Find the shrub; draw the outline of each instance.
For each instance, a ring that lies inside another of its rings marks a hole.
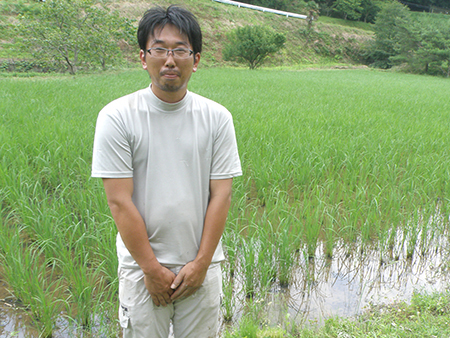
[[[284,45],[286,38],[284,34],[276,32],[268,27],[262,26],[245,26],[233,30],[228,36],[229,43],[224,47],[223,54],[224,59],[227,61],[235,60],[242,63],[246,63],[250,69],[254,69],[260,66],[268,56],[278,52]]]

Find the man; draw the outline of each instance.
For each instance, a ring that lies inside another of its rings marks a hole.
[[[172,5],[167,10],[156,6],[145,13],[139,24],[138,37],[142,65],[152,79],[150,87],[115,100],[102,109],[97,120],[94,145],[92,176],[102,178],[110,209],[118,229],[117,248],[119,263],[119,294],[120,304],[119,317],[125,338],[134,337],[168,337],[170,321],[172,322],[174,337],[213,338],[217,335],[221,287],[221,274],[220,263],[224,258],[220,242],[230,205],[232,178],[242,174],[231,114],[223,106],[186,90],[191,74],[196,71],[201,57],[202,33],[195,18],[189,11]]]

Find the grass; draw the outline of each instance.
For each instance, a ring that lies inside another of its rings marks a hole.
[[[410,255],[425,255],[433,238],[438,238],[448,231],[450,180],[448,121],[450,83],[446,79],[367,70],[259,71],[223,68],[201,69],[192,78],[189,89],[224,104],[233,113],[244,175],[234,180],[234,195],[224,242],[231,263],[224,264],[224,280],[228,285],[224,312],[231,323],[230,333],[243,331],[238,322],[249,316],[257,334],[261,334],[266,294],[271,287],[292,285],[292,270],[305,269],[303,274],[308,280],[308,263],[323,246],[328,257],[332,257],[338,243],[351,252],[356,244],[380,247],[380,261],[394,259],[400,246]],[[0,252],[4,279],[15,297],[27,299],[24,303],[43,334],[48,336],[55,327],[55,314],[63,313],[75,323],[77,335],[82,331],[115,336],[117,332],[117,290],[115,244],[115,230],[100,181],[89,177],[95,120],[100,109],[113,99],[147,86],[149,77],[141,70],[94,75],[21,78],[0,78],[0,187],[1,219]],[[376,317],[358,321],[330,319],[322,329],[310,329],[319,337],[337,336],[339,330],[354,336],[373,329],[385,317]],[[281,329],[266,328],[274,338],[281,333],[298,337],[307,337],[298,324],[285,317],[279,324]],[[393,337],[394,327],[387,322],[382,330]],[[444,306],[443,318],[437,311],[435,321],[449,318]],[[427,300],[415,306],[430,307],[435,300]],[[34,310],[40,303],[48,311]],[[396,326],[414,325],[395,321]],[[11,247],[21,247],[19,256]]]
[[[355,21],[347,20],[325,16],[320,16],[318,22],[327,24],[340,26],[352,28],[355,28],[359,30],[373,31],[373,24],[360,21]]]

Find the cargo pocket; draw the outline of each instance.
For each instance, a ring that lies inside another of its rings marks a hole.
[[[120,326],[123,328],[128,328],[130,320],[129,316],[129,312],[128,308],[120,304],[119,311],[119,318]]]

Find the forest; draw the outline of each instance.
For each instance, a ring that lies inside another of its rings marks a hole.
[[[376,16],[383,6],[393,1],[391,0],[301,0],[243,0],[240,2],[281,10],[300,13],[305,11],[305,9],[313,9],[319,11],[321,15],[343,18],[347,20],[360,21],[374,23]],[[450,14],[450,3],[446,0],[410,0],[406,1],[400,0],[395,0],[407,6],[411,11]]]

